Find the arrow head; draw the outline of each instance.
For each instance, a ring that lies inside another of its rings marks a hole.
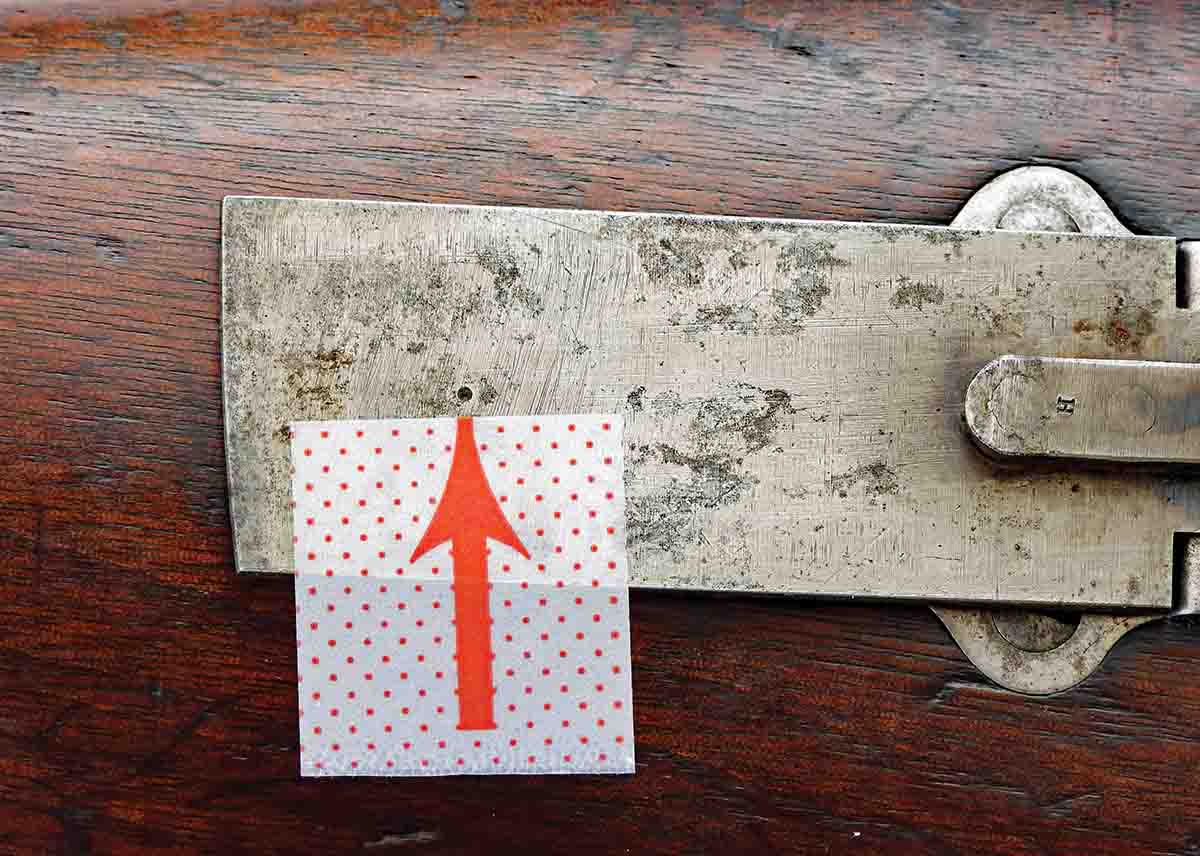
[[[527,559],[531,556],[512,528],[500,507],[489,485],[477,451],[472,417],[460,417],[457,421],[455,448],[449,476],[444,490],[429,526],[414,550],[410,561],[414,562],[423,555],[446,541],[477,540],[480,544],[489,538],[510,547]]]

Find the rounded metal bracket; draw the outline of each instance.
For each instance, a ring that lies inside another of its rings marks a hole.
[[[999,229],[1070,232],[1100,235],[1131,236],[1132,232],[1123,226],[1095,189],[1080,177],[1056,167],[1030,166],[1017,168],[996,177],[974,193],[951,222],[951,227],[962,229]]]
[[[1095,671],[1117,641],[1135,627],[1164,616],[1157,614],[1138,614],[1120,615],[1089,613],[1081,614],[1077,628],[1061,644],[1044,651],[1025,650],[1008,639],[997,624],[997,619],[1007,611],[983,609],[950,608],[934,606],[933,610],[971,662],[990,679],[1007,689],[1033,695],[1046,695],[1070,689]],[[1021,610],[1005,616],[1006,620],[1030,623],[1040,620],[1040,614]]]
[[[1033,695],[1046,695],[1067,690],[1095,671],[1116,642],[1130,630],[1164,615],[1157,613],[1122,614],[1084,613],[1075,626],[1037,611],[933,606],[933,610],[971,662],[992,681],[1010,690]],[[1030,166],[1014,169],[988,182],[967,201],[950,226],[963,229],[1008,229],[1127,236],[1131,235],[1095,190],[1083,179],[1055,167]]]

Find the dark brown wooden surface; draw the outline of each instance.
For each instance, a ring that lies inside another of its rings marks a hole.
[[[1193,4],[985,4],[647,5],[600,1],[521,6],[454,0],[411,6],[378,2],[0,1],[0,557],[0,850],[18,852],[607,852],[1200,853],[1200,630],[1158,622],[1134,633],[1084,687],[1048,701],[1026,700],[983,682],[926,609],[640,594],[633,596],[637,776],[439,780],[298,780],[291,581],[233,576],[221,432],[218,323],[219,198],[230,193],[380,198],[943,223],[987,177],[1022,162],[1063,165],[1092,180],[1135,231],[1200,236],[1200,10]]]

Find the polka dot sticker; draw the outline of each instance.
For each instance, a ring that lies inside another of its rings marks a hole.
[[[621,420],[615,416],[574,416],[306,422],[292,424],[292,445],[301,762],[302,775],[425,775],[590,772],[634,772]]]

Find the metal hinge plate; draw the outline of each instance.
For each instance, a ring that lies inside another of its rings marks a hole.
[[[1153,473],[1038,467],[1015,470],[982,456],[961,424],[966,390],[978,371],[1001,355],[1184,362],[1196,360],[1193,314],[1176,308],[1176,244],[1169,238],[389,203],[230,197],[223,218],[223,348],[228,459],[238,567],[244,571],[291,572],[286,425],[292,420],[465,414],[623,412],[627,428],[628,545],[634,586],[986,603],[1165,609],[1171,605],[1173,533],[1200,529],[1200,487],[1189,478]]]

